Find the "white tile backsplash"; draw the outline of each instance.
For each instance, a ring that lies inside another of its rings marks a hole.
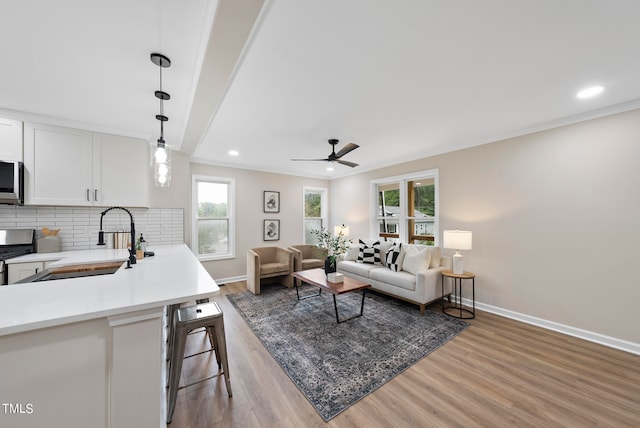
[[[94,248],[97,243],[101,213],[106,208],[60,207],[25,207],[0,205],[0,229],[27,228],[35,228],[39,239],[42,235],[41,229],[45,227],[52,229],[60,229],[61,246],[63,251],[70,250],[81,250]],[[184,243],[184,213],[182,209],[134,209],[129,209],[134,217],[134,221],[137,239],[141,232],[148,243],[148,247],[151,251],[154,245],[179,244]],[[104,232],[130,231],[130,219],[127,213],[121,210],[111,210],[103,217],[103,228]]]

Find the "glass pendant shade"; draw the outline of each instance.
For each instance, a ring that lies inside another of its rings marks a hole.
[[[154,175],[156,186],[161,187],[168,187],[171,179],[171,148],[166,144],[164,147],[156,147],[153,154],[154,168]]]
[[[153,145],[152,146],[152,154],[151,158],[154,171],[154,180],[157,187],[168,187],[171,179],[171,150],[169,145],[158,143]]]
[[[156,164],[162,164],[167,162],[167,158],[168,156],[166,147],[156,147],[156,149],[154,155],[154,159]]]
[[[159,67],[160,71],[160,90],[155,91],[155,95],[160,101],[160,114],[156,115],[156,119],[160,121],[160,136],[156,144],[152,144],[151,149],[151,165],[154,169],[154,180],[157,187],[168,187],[171,179],[171,150],[164,140],[163,129],[164,122],[168,121],[168,117],[164,115],[163,102],[170,99],[170,95],[162,90],[162,68],[170,67],[171,63],[168,57],[158,53],[151,53],[151,61]]]

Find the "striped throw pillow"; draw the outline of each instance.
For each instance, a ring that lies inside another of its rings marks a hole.
[[[370,244],[363,241],[359,239],[359,252],[357,261],[358,263],[373,264],[381,264],[380,249],[380,241],[375,241]]]
[[[394,243],[387,252],[385,258],[386,266],[391,270],[396,272],[401,270],[402,264],[402,243]]]

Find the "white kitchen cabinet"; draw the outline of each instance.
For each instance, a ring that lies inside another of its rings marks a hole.
[[[143,140],[28,122],[24,125],[25,205],[112,206],[116,205],[142,207],[148,206],[148,182],[149,172],[148,143]]]
[[[10,119],[0,118],[0,160],[5,161],[23,161],[23,125],[22,121]]]
[[[147,207],[149,203],[149,182],[150,170],[149,163],[148,142],[139,139],[105,134],[95,133],[93,137],[94,145],[94,187],[102,189],[97,193],[98,205],[107,206],[124,206]]]
[[[93,136],[91,132],[33,123],[25,122],[24,131],[25,197],[25,204],[56,205],[92,205],[94,196],[93,179]]]
[[[23,279],[42,271],[45,267],[44,262],[27,262],[23,263],[15,263],[7,265],[8,267],[8,284],[13,284]]]

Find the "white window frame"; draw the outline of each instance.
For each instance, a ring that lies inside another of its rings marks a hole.
[[[305,213],[305,196],[307,192],[316,192],[321,194],[321,213],[320,217],[323,227],[327,230],[329,230],[328,221],[328,208],[327,204],[328,198],[328,189],[323,187],[303,186],[302,197],[302,235],[304,244],[312,244],[306,241],[306,237],[305,222],[306,218]]]
[[[412,218],[407,213],[408,200],[407,187],[408,182],[420,179],[434,179],[434,197],[435,201],[434,220],[434,246],[440,246],[439,239],[439,169],[434,169],[396,176],[370,180],[370,211],[372,214],[370,217],[370,236],[375,237],[379,235],[378,223],[379,217],[378,196],[377,189],[379,185],[392,184],[399,183],[399,189],[400,211],[398,220],[399,238],[400,242],[408,243],[409,233],[407,229],[408,220]]]
[[[219,177],[203,175],[192,175],[192,223],[191,227],[192,231],[192,237],[191,246],[192,250],[198,259],[202,261],[229,259],[235,258],[236,254],[235,229],[235,179],[226,177]],[[229,234],[228,238],[229,242],[228,246],[229,250],[227,253],[213,254],[198,254],[198,196],[198,182],[203,182],[225,184],[228,186],[227,203],[228,201],[227,211],[227,215],[229,223]]]

